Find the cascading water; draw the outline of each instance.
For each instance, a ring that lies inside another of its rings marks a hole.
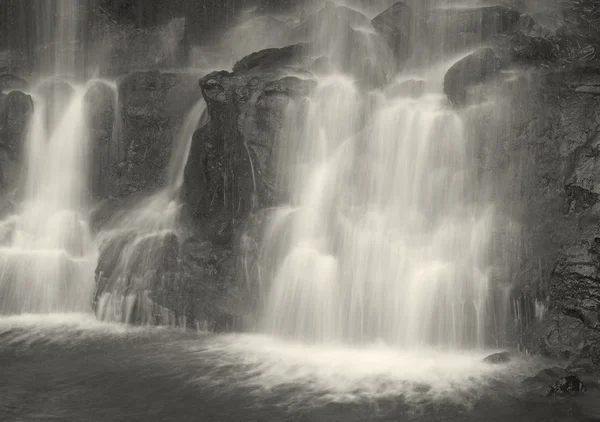
[[[183,183],[184,172],[194,132],[201,123],[206,110],[206,104],[202,98],[188,113],[174,141],[174,148],[168,169],[166,186],[155,194],[139,202],[136,206],[115,216],[107,229],[98,235],[97,241],[101,249],[116,248],[118,255],[109,274],[101,274],[104,280],[96,294],[96,314],[100,320],[142,323],[159,322],[171,325],[176,322],[171,312],[160,306],[160,321],[155,320],[156,306],[147,295],[149,285],[156,277],[157,268],[169,259],[167,251],[177,247],[176,240],[181,204],[179,200],[179,193]]]
[[[424,94],[389,90],[360,91],[360,80],[334,71],[318,79],[318,86],[308,101],[292,105],[288,113],[287,126],[281,137],[281,187],[290,204],[277,212],[263,240],[262,267],[270,270],[261,282],[264,295],[262,328],[276,335],[318,342],[362,342],[378,339],[408,347],[435,345],[454,347],[483,346],[486,340],[490,289],[486,273],[488,245],[493,221],[493,209],[476,201],[476,173],[461,118],[447,106],[442,90],[442,78],[450,64],[420,73]],[[342,25],[319,25],[317,33],[333,64],[344,63],[339,50],[331,57],[331,46],[343,45],[351,20]],[[377,57],[379,45],[364,43],[365,49]],[[361,29],[358,36],[368,37],[369,32]]]
[[[3,245],[0,249],[0,313],[89,311],[89,300],[94,288],[95,250],[86,219],[86,188],[88,155],[89,151],[84,87],[76,87],[71,99],[59,120],[53,125],[54,129],[50,133],[46,121],[49,115],[45,110],[56,105],[36,96],[35,107],[27,142],[27,170],[23,201],[16,214],[10,216],[2,222]]]

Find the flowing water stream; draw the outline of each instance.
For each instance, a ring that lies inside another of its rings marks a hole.
[[[23,201],[17,208],[17,212],[4,220],[1,225],[4,243],[0,250],[0,313],[47,312],[79,312],[89,310],[89,298],[94,289],[94,270],[96,263],[96,253],[87,222],[87,167],[89,151],[86,112],[84,101],[85,87],[76,87],[59,120],[49,129],[46,109],[57,105],[34,95],[35,107],[26,144],[27,170]]]
[[[428,81],[432,89],[419,98],[402,96],[388,99],[380,91],[361,96],[352,80],[336,74],[321,79],[312,98],[289,112],[292,117],[284,137],[283,166],[292,169],[287,188],[291,200],[284,217],[276,218],[263,243],[266,268],[274,269],[266,283],[265,327],[274,334],[319,341],[382,339],[401,346],[438,345],[456,347],[471,345],[481,347],[485,344],[490,288],[486,271],[486,254],[493,222],[493,206],[474,202],[472,192],[477,189],[474,168],[461,118],[445,104],[440,81]]]
[[[187,234],[180,224],[182,202],[180,192],[194,131],[208,121],[204,99],[189,110],[175,139],[164,187],[114,215],[95,237],[90,230],[89,157],[91,149],[85,99],[87,85],[71,84],[73,92],[63,109],[34,88],[34,112],[29,126],[22,200],[0,226],[0,354],[0,420],[168,421],[463,420],[594,420],[577,408],[540,398],[523,400],[516,382],[545,364],[527,356],[515,356],[509,364],[491,366],[482,361],[500,337],[497,292],[489,274],[491,236],[498,224],[495,205],[481,194],[472,143],[462,115],[449,106],[442,87],[445,71],[469,51],[451,52],[419,52],[403,67],[398,65],[389,47],[377,36],[370,19],[382,8],[315,2],[305,23],[291,17],[284,24],[297,26],[291,37],[272,20],[260,25],[242,23],[227,35],[222,61],[251,52],[266,31],[269,46],[316,39],[309,51],[313,59],[327,58],[327,66],[314,71],[315,89],[308,97],[290,102],[278,141],[278,195],[286,200],[272,212],[260,246],[260,303],[255,333],[221,335],[183,329],[170,310],[160,307],[162,327],[154,327],[158,306],[147,296],[156,263],[166,261],[168,250]],[[77,7],[61,0],[55,3],[59,24],[53,34],[57,46],[49,66],[56,73],[73,71],[75,60],[64,46],[72,44],[78,25]],[[94,283],[99,251],[118,247],[119,255],[100,287]],[[118,114],[112,137],[120,139]],[[246,37],[233,49],[235,37]]]

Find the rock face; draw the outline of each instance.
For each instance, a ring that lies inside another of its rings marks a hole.
[[[112,159],[114,155],[119,150],[114,149],[113,138],[113,132],[115,120],[115,110],[117,106],[116,90],[102,82],[97,82],[89,87],[85,95],[85,101],[87,107],[92,149],[92,156],[90,172],[90,184],[92,195],[96,198],[107,198],[111,192],[111,179],[114,163]]]
[[[171,144],[187,112],[199,98],[200,93],[196,86],[194,76],[171,73],[162,73],[158,71],[147,71],[129,74],[118,85],[118,95],[120,108],[117,112],[115,133],[112,142],[116,144],[110,159],[112,166],[110,178],[103,191],[115,196],[123,196],[135,192],[155,190],[163,185],[171,152]]]
[[[234,68],[234,72],[214,72],[202,78],[200,84],[208,108],[209,122],[195,133],[185,173],[183,192],[187,211],[198,235],[182,244],[183,269],[182,288],[193,292],[185,301],[193,300],[193,309],[209,309],[217,326],[229,326],[250,308],[248,293],[241,294],[246,288],[240,284],[242,247],[245,237],[245,223],[263,208],[273,204],[276,187],[276,141],[283,126],[286,108],[291,101],[297,101],[309,94],[314,85],[313,81],[284,75],[291,56],[297,61],[296,53],[304,51],[302,46],[292,46],[279,50],[263,51],[241,60]]]
[[[90,111],[92,135],[96,150],[94,170],[98,197],[117,197],[96,210],[92,224],[95,230],[112,227],[126,209],[135,208],[135,197],[143,197],[164,183],[163,172],[172,151],[170,142],[184,115],[195,90],[202,93],[208,108],[209,122],[195,132],[186,168],[182,195],[185,205],[183,221],[187,229],[176,235],[159,233],[143,236],[124,227],[112,232],[103,243],[96,273],[98,288],[95,307],[98,313],[105,313],[102,292],[134,298],[129,323],[167,323],[172,316],[181,324],[201,324],[215,330],[229,330],[236,326],[249,309],[246,287],[240,283],[240,245],[245,223],[256,210],[273,204],[275,186],[276,154],[275,146],[282,126],[287,105],[308,95],[315,82],[287,75],[291,68],[304,62],[306,48],[303,44],[288,47],[261,51],[244,58],[235,65],[232,73],[224,71],[210,73],[200,79],[200,89],[189,87],[180,75],[152,72],[139,72],[128,75],[119,83],[118,94],[121,109],[113,113],[114,102],[106,86],[91,86],[86,98]]]
[[[21,155],[24,144],[26,131],[29,119],[33,113],[33,102],[31,96],[25,94],[21,91],[11,91],[2,101],[0,112],[1,144],[11,155],[15,159]]]
[[[586,388],[576,375],[568,372],[561,368],[556,367],[543,370],[533,377],[526,378],[522,383],[526,390],[542,395],[547,396],[562,395],[576,393],[582,393],[586,391]]]
[[[227,242],[231,234],[233,221],[245,218],[249,211],[259,206],[272,204],[274,185],[274,145],[283,122],[285,108],[290,100],[307,95],[314,85],[314,81],[284,76],[280,73],[288,62],[287,50],[301,50],[301,47],[287,47],[279,51],[271,50],[259,53],[243,60],[233,68],[238,70],[231,73],[223,71],[210,74],[201,79],[200,83],[208,108],[210,122],[195,134],[185,175],[185,197],[193,218],[210,221],[216,219],[209,235]],[[273,57],[284,57],[279,62],[273,61]],[[257,57],[262,57],[265,61],[255,62]],[[259,69],[261,73],[252,72]]]
[[[455,63],[448,71],[444,78],[444,91],[452,104],[459,106],[464,106],[467,102],[467,92],[470,87],[477,85],[490,80],[497,76],[501,67],[500,61],[491,49],[488,48],[484,49],[480,49]]]
[[[6,192],[15,188],[17,184],[19,176],[28,124],[34,109],[32,98],[21,91],[16,90],[10,92],[5,96],[0,99],[0,188],[2,195],[6,199]],[[0,203],[2,213],[6,204]]]
[[[464,115],[473,117],[468,123],[479,142],[479,158],[482,178],[497,189],[494,193],[499,213],[517,224],[518,244],[508,242],[500,249],[512,252],[513,267],[505,271],[512,279],[513,286],[521,290],[526,298],[521,309],[532,309],[527,315],[511,310],[525,321],[518,340],[531,352],[562,359],[576,359],[585,347],[598,344],[600,340],[598,321],[600,298],[598,288],[598,193],[596,187],[596,167],[597,129],[600,122],[600,103],[597,95],[580,90],[580,86],[594,86],[598,80],[598,66],[590,62],[585,66],[560,67],[554,70],[541,70],[503,81],[497,91],[496,107],[486,115],[485,109],[467,111]]]

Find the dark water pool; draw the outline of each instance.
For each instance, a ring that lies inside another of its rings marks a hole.
[[[532,397],[518,390],[518,381],[539,369],[542,363],[519,358],[508,365],[492,367],[480,363],[480,354],[451,354],[428,350],[399,351],[376,345],[352,350],[333,346],[326,348],[287,343],[259,336],[219,336],[168,329],[142,329],[97,323],[90,316],[74,315],[26,316],[0,319],[0,421],[589,421],[600,420],[600,394],[594,389],[582,396],[561,398]]]

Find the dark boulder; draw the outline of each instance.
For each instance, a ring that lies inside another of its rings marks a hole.
[[[164,285],[162,289],[152,293],[158,302],[171,309],[175,309],[184,314],[190,320],[206,324],[206,328],[216,331],[229,331],[237,327],[236,322],[239,315],[244,313],[243,295],[238,292],[241,288],[236,279],[236,258],[231,246],[216,244],[210,241],[196,238],[189,238],[182,244],[180,257],[181,267],[181,276],[176,282],[170,285]]]
[[[598,170],[600,170],[600,163],[597,162],[597,157],[600,146],[600,130],[595,130],[589,134],[585,142],[574,151],[567,164],[565,182],[565,190],[575,196],[579,193],[590,198],[586,201],[579,201],[581,206],[587,208],[595,204],[600,194],[600,176],[598,176]],[[587,193],[587,195],[582,194]]]
[[[283,67],[301,63],[308,49],[306,44],[297,44],[279,48],[272,48],[259,51],[251,54],[243,58],[236,63],[233,68],[233,72],[264,71],[274,67]]]
[[[276,66],[270,53],[254,57],[265,57],[265,65],[255,64],[270,71],[255,75],[252,71],[239,71],[232,73],[223,71],[210,73],[199,81],[208,109],[209,123],[195,133],[185,173],[184,196],[190,212],[194,219],[203,221],[213,228],[207,232],[218,233],[217,237],[222,238],[233,231],[234,220],[240,221],[255,207],[271,204],[275,187],[274,147],[284,120],[286,108],[290,101],[307,95],[315,85],[315,81],[281,76],[286,60]]]
[[[209,326],[219,329],[234,326],[247,314],[253,302],[249,300],[248,285],[240,282],[246,264],[239,251],[245,225],[249,217],[274,204],[277,193],[277,145],[280,139],[288,109],[293,103],[302,102],[315,86],[315,80],[286,76],[289,55],[266,51],[241,62],[253,65],[236,66],[234,73],[224,71],[214,72],[200,79],[200,84],[207,106],[209,122],[195,132],[184,176],[183,197],[195,236],[182,245],[182,278],[179,286],[170,296],[172,303],[178,303],[198,319],[200,315],[206,315]],[[283,57],[280,62],[274,61],[274,57]],[[257,58],[264,58],[264,63],[257,62]]]
[[[494,364],[506,363],[510,361],[511,360],[511,356],[509,352],[505,351],[503,352],[495,353],[484,358],[483,360],[485,363]]]
[[[487,48],[482,48],[455,63],[447,72],[444,78],[444,91],[451,103],[457,106],[464,106],[467,102],[467,92],[469,88],[491,80],[498,75],[501,67],[500,61],[491,49]]]
[[[113,88],[102,82],[96,82],[87,89],[84,98],[87,109],[88,119],[91,139],[90,140],[92,147],[90,173],[90,183],[92,195],[97,198],[104,198],[109,195],[110,191],[111,172],[114,171],[114,164],[111,158],[119,152],[117,151],[112,151],[113,142],[113,133],[116,105],[116,92]]]
[[[24,90],[28,88],[28,84],[27,81],[17,76],[10,74],[4,74],[0,76],[0,92],[10,91],[15,90]]]
[[[409,49],[411,33],[411,26],[412,16],[410,7],[401,1],[396,3],[375,17],[371,22],[373,26],[382,36],[394,51],[398,58],[402,59],[406,59],[409,53]]]
[[[189,75],[172,73],[162,73],[158,71],[148,71],[129,74],[121,81],[118,87],[119,108],[116,115],[117,121],[112,140],[115,145],[110,160],[112,166],[111,177],[103,191],[116,196],[123,196],[136,192],[154,190],[164,184],[172,148],[172,143],[187,113],[200,98],[200,92],[197,87],[195,78]]]
[[[19,182],[19,178],[29,122],[34,110],[34,105],[31,97],[23,92],[14,90],[0,99],[0,190],[2,198],[0,202],[0,214],[4,214],[13,208],[13,202],[12,193]]]
[[[21,155],[24,145],[27,128],[30,118],[33,113],[34,107],[32,99],[30,95],[25,94],[21,91],[13,90],[4,99],[0,107],[0,145],[8,151],[13,159],[17,159]]]
[[[563,395],[568,394],[585,392],[586,388],[577,376],[559,367],[555,367],[540,371],[539,373],[532,377],[527,378],[523,380],[522,385],[527,391],[546,396]]]
[[[556,57],[555,45],[549,40],[545,38],[525,35],[521,32],[517,32],[515,35],[511,36],[508,42],[509,46],[509,53],[511,62],[531,64],[535,64],[552,62]]]
[[[578,356],[574,358],[566,369],[575,374],[583,381],[592,385],[598,385],[600,382],[600,343],[596,342],[596,343],[585,345]]]

